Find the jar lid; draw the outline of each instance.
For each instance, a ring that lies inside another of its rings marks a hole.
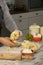
[[[40,28],[40,26],[35,23],[28,28]]]

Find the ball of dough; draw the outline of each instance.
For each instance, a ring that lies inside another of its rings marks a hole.
[[[17,40],[22,36],[22,32],[20,30],[17,30],[13,31],[10,35],[10,39],[13,40]]]
[[[41,45],[37,43],[32,42],[25,40],[24,40],[21,45],[21,47],[25,48],[30,49],[34,52],[36,52],[40,49]]]

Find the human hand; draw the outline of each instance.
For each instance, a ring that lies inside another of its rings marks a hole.
[[[11,40],[10,42],[10,38],[4,37],[0,37],[0,43],[4,44],[4,45],[12,47],[10,46],[16,46],[18,44],[16,43],[14,44]]]

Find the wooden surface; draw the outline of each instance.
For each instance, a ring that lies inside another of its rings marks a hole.
[[[0,65],[43,65],[43,42],[40,42],[40,43],[42,46],[38,52],[36,53],[35,54],[34,59],[30,60],[28,59],[16,60],[0,60]],[[5,48],[7,47],[2,46],[4,47],[0,47],[0,51],[4,49]]]

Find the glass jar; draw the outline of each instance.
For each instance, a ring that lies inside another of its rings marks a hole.
[[[40,33],[40,26],[35,23],[29,27],[29,32],[30,34],[37,33],[37,34]]]

